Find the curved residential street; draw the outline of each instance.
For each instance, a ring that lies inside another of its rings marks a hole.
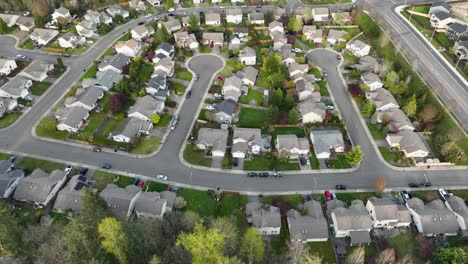
[[[346,184],[348,188],[357,190],[372,189],[375,178],[382,176],[387,179],[387,188],[398,189],[406,188],[408,183],[413,181],[422,182],[427,178],[436,187],[464,187],[468,184],[466,167],[450,169],[422,169],[408,168],[407,171],[391,168],[382,162],[365,130],[361,123],[359,115],[354,108],[337,69],[338,64],[335,53],[327,50],[314,50],[308,54],[309,60],[328,72],[329,87],[349,131],[351,139],[355,145],[360,145],[364,152],[364,159],[359,168],[351,172],[326,170],[303,173],[299,172],[286,173],[282,178],[247,178],[243,172],[239,171],[194,168],[179,159],[180,150],[185,146],[185,140],[194,120],[197,116],[204,97],[215,74],[223,68],[223,61],[217,56],[207,54],[193,57],[187,65],[191,71],[199,74],[199,80],[191,82],[192,97],[181,102],[178,110],[179,122],[176,129],[169,134],[157,155],[144,158],[138,158],[121,153],[105,152],[99,153],[93,152],[87,147],[48,141],[31,136],[33,127],[80,77],[85,69],[121,35],[147,18],[142,18],[131,22],[118,29],[111,32],[101,39],[85,54],[63,59],[69,70],[49,90],[20,121],[0,132],[0,152],[7,152],[87,167],[96,168],[103,162],[111,163],[113,167],[112,172],[143,178],[152,177],[159,173],[167,175],[170,183],[186,186],[205,188],[219,188],[247,193],[293,193],[317,191],[333,188],[337,184]],[[0,36],[0,54],[11,56],[21,53],[33,59],[41,59],[55,61],[58,56],[30,51],[19,51],[14,48],[14,39],[10,37]]]

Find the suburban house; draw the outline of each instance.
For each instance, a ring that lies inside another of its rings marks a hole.
[[[17,68],[17,65],[15,60],[11,59],[6,59],[0,58],[0,75],[8,75]]]
[[[181,29],[181,24],[179,20],[177,19],[173,19],[165,22],[162,22],[162,26],[163,24],[166,29],[167,29],[168,33],[173,33]],[[161,24],[157,25],[160,27],[161,27]]]
[[[379,111],[375,112],[372,118],[372,123],[377,123],[381,124],[383,123],[387,124],[391,131],[395,132],[404,130],[415,131],[415,128],[412,123],[406,115],[401,109],[397,108],[393,108],[386,111]]]
[[[248,14],[248,18],[251,24],[256,25],[261,25],[265,24],[264,15],[263,13],[259,12],[253,12],[255,13],[250,13]]]
[[[451,6],[451,11],[453,15],[460,18],[465,21],[468,21],[468,3],[466,2],[461,2],[457,3],[452,3]]]
[[[96,30],[96,24],[92,22],[87,20],[82,20],[84,21],[80,21],[75,27],[76,30],[79,36],[90,38],[97,35]]]
[[[140,51],[142,47],[141,43],[133,39],[131,39],[127,41],[120,41],[115,45],[115,49],[117,53],[121,53],[129,57],[131,57],[133,58],[137,56]]]
[[[419,233],[422,233],[427,236],[437,236],[435,235],[454,236],[458,234],[459,226],[455,214],[445,207],[440,198],[426,204],[419,198],[412,198],[407,201],[406,205],[410,212],[413,221]]]
[[[106,9],[106,12],[110,17],[115,18],[115,16],[120,15],[125,19],[128,19],[130,15],[129,11],[128,11],[121,7],[117,5],[112,5]]]
[[[236,127],[233,131],[233,141],[231,151],[232,156],[235,158],[246,158],[247,155],[256,155],[260,154],[261,150],[261,130],[254,128],[240,128]]]
[[[226,19],[227,23],[230,23],[237,24],[241,23],[243,18],[242,9],[238,8],[234,8],[226,10]]]
[[[300,64],[296,62],[294,62],[288,65],[288,70],[289,74],[293,80],[296,79],[294,76],[302,75],[308,72],[309,68],[308,64]]]
[[[101,15],[98,11],[92,10],[87,10],[83,18],[85,19],[82,21],[87,21],[91,23],[91,24],[98,25],[101,23],[101,18],[100,20]]]
[[[271,21],[273,22],[269,23],[269,31],[271,36],[274,32],[277,32],[283,35],[284,33],[284,27],[282,23],[277,21]]]
[[[225,100],[230,99],[231,99],[236,102],[237,102],[242,93],[242,80],[238,77],[234,75],[226,79],[222,88],[222,93],[224,96]]]
[[[334,22],[342,25],[346,24],[348,22],[352,22],[352,17],[350,13],[351,12],[332,12],[331,15]]]
[[[35,26],[34,21],[32,17],[19,17],[16,23],[19,27],[21,31],[28,31],[32,30]]]
[[[18,105],[17,99],[5,98],[0,97],[0,118],[2,117],[7,113],[14,110]]]
[[[235,110],[238,102],[231,99],[227,99],[223,101],[215,104],[214,107],[214,116],[213,118],[216,123],[223,124],[228,124],[230,125],[232,123],[235,116]]]
[[[54,69],[54,64],[45,62],[40,60],[35,60],[20,72],[18,75],[23,76],[32,80],[33,81],[41,82],[45,80],[48,76],[48,72]]]
[[[450,13],[451,9],[450,5],[444,1],[437,1],[433,3],[432,4],[429,10],[428,14],[430,15],[436,12],[441,12]]]
[[[168,204],[167,200],[161,197],[160,193],[156,192],[141,192],[138,198],[134,204],[134,208],[136,216],[141,219],[157,219],[161,220],[168,209]]]
[[[353,53],[356,57],[362,57],[368,55],[370,51],[370,46],[367,44],[357,39],[350,41],[346,44],[346,49],[347,49]]]
[[[255,227],[259,229],[259,233],[262,235],[279,235],[281,227],[281,220],[280,209],[276,207],[270,205],[264,204],[257,202],[251,202],[246,205],[246,215],[248,223]]]
[[[244,39],[248,36],[249,32],[248,28],[244,27],[237,27],[232,29],[232,35],[235,36],[236,36],[240,39]]]
[[[90,86],[83,91],[83,89],[78,89],[75,95],[76,96],[67,97],[65,101],[65,105],[67,108],[76,107],[81,107],[89,111],[93,110],[96,106],[97,105],[97,101],[103,98],[104,94],[103,90],[93,85],[94,86]]]
[[[121,80],[123,79],[123,75],[120,73],[110,69],[103,71],[98,71],[96,74],[96,80],[94,84],[100,88],[106,91],[108,91],[117,83]],[[84,83],[86,79],[82,81]]]
[[[30,94],[29,89],[32,85],[32,81],[29,79],[25,77],[20,75],[16,75],[16,76],[10,79],[7,83],[0,87],[0,97],[5,98],[14,98],[12,99],[20,98],[24,98],[28,96]]]
[[[323,120],[326,114],[326,108],[324,103],[320,102],[315,102],[311,100],[306,100],[299,103],[298,106],[301,122],[304,124],[320,122],[323,122]]]
[[[297,158],[300,156],[308,156],[310,149],[309,142],[307,138],[299,138],[294,134],[290,134],[288,135],[277,135],[276,142],[276,149],[280,157]]]
[[[68,21],[70,21],[72,17],[68,9],[63,7],[61,7],[59,8],[54,10],[54,11],[51,16],[52,16],[52,22],[57,23],[59,18],[64,19]]]
[[[376,111],[386,111],[390,109],[396,108],[400,108],[397,102],[391,93],[387,90],[383,88],[379,88],[375,90],[370,92],[366,92],[366,98],[372,101],[372,102],[376,107]]]
[[[463,24],[459,22],[454,22],[447,25],[446,28],[447,29],[446,36],[450,39],[454,41],[463,40],[468,40],[468,24],[464,23]]]
[[[371,56],[365,56],[358,59],[360,60],[356,64],[348,66],[349,67],[352,69],[362,71],[371,71],[378,72],[379,67],[379,63],[376,58],[375,58]]]
[[[130,1],[129,2],[129,7],[136,10],[137,11],[145,11],[147,10],[145,2],[142,0],[132,0]]]
[[[278,51],[282,49],[287,43],[287,38],[281,32],[275,31],[271,34],[271,35],[273,43],[273,49],[274,51]]]
[[[282,64],[284,64],[287,66],[292,63],[294,63],[297,61],[295,60],[296,56],[292,51],[291,52],[292,46],[291,44],[286,44],[281,47],[280,52],[282,60]]]
[[[127,117],[120,123],[116,131],[113,133],[112,138],[113,141],[120,142],[130,143],[133,138],[139,138],[142,134],[149,135],[154,123],[150,121],[146,121],[138,118],[132,117]]]
[[[434,28],[441,29],[445,29],[448,24],[453,22],[454,21],[450,14],[450,13],[445,12],[441,11],[437,11],[433,13],[432,13],[430,17],[430,22],[432,27]]]
[[[65,131],[73,133],[77,132],[83,124],[85,120],[89,117],[89,113],[87,109],[80,107],[72,107],[68,108],[61,108],[56,111],[55,116],[58,123],[56,127],[58,131]]]
[[[24,176],[24,171],[14,168],[14,163],[12,158],[4,160],[0,160],[0,198],[9,198],[13,193],[13,192],[20,181]]]
[[[145,38],[153,35],[155,31],[154,32],[154,28],[150,26],[141,25],[136,27],[131,30],[131,34],[132,38],[138,41],[142,41]]]
[[[175,67],[175,62],[171,59],[167,57],[161,59],[156,63],[155,64],[152,76],[150,77],[161,76],[167,77],[171,77],[174,75]]]
[[[340,30],[330,29],[328,34],[327,36],[327,40],[328,44],[333,45],[337,43],[343,42],[346,40],[345,37],[345,36],[349,34],[348,32]],[[370,46],[369,47],[370,49]]]
[[[219,13],[209,13],[205,14],[205,23],[206,25],[217,26],[221,25],[221,17]]]
[[[390,148],[393,148],[403,152],[407,158],[422,158],[427,157],[430,151],[425,142],[418,133],[407,130],[403,130],[396,133],[391,133],[387,134],[386,138],[385,138]]]
[[[239,58],[240,62],[246,65],[255,65],[256,63],[256,53],[254,49],[250,47],[247,46],[239,52]]]
[[[147,85],[145,89],[146,93],[156,97],[160,96],[162,94],[157,94],[162,90],[164,91],[168,88],[166,78],[163,76],[158,75],[152,78],[151,78]],[[166,98],[166,96],[163,97]]]
[[[312,11],[312,17],[315,23],[316,22],[321,22],[328,21],[329,19],[329,12],[328,8],[313,8]]]
[[[238,50],[240,49],[241,41],[238,37],[234,35],[231,39],[229,43],[229,49],[232,50]]]
[[[278,20],[279,20],[284,17],[287,13],[285,9],[280,7],[276,7],[274,13],[275,11],[275,19]]]
[[[147,3],[154,7],[161,5],[163,1],[161,0],[146,0]]]
[[[58,40],[60,47],[67,49],[71,48],[75,48],[83,43],[84,43],[85,39],[78,36],[71,32],[69,32],[65,34],[60,36],[58,39]]]
[[[35,28],[29,36],[32,41],[33,41],[38,45],[46,45],[56,37],[59,33],[57,30],[51,29]]]
[[[459,41],[455,44],[454,48],[456,56],[461,60],[468,60],[468,40],[464,41]]]
[[[390,229],[400,227],[405,227],[411,225],[411,216],[409,210],[405,206],[396,204],[391,198],[380,198],[372,197],[367,200],[366,208],[372,220],[373,228],[379,228]]]
[[[301,78],[296,81],[296,93],[298,96],[299,101],[303,101],[311,97],[314,93],[314,91],[315,87],[309,82],[302,78]],[[320,94],[318,94],[319,98],[318,98],[320,101]]]
[[[53,210],[60,212],[64,212],[67,210],[71,210],[74,212],[80,212],[83,208],[82,200],[84,193],[82,188],[90,188],[90,184],[87,177],[77,174],[79,175],[74,175],[64,187],[63,189],[59,191],[56,199],[54,203]]]
[[[345,145],[342,134],[339,130],[320,130],[316,131],[310,131],[310,138],[313,145],[315,153],[318,159],[328,159],[333,156],[337,153],[343,153]]]
[[[121,53],[120,53],[113,56],[106,56],[102,59],[100,65],[99,63],[98,69],[99,71],[103,71],[112,70],[118,73],[122,73],[123,68],[130,63],[131,59],[131,58]]]
[[[164,43],[159,44],[155,51],[155,54],[152,60],[154,62],[152,63],[156,63],[160,60],[164,58],[168,58],[173,59],[175,51],[174,46],[167,42],[162,42]]]
[[[343,207],[343,203],[336,205],[338,206],[330,211],[331,218],[336,237],[350,237],[352,246],[370,244],[371,242],[370,234],[369,233],[372,228],[372,220],[367,211],[362,201],[358,200],[353,200],[350,207],[348,208]]]
[[[255,85],[258,75],[258,70],[255,68],[251,66],[244,67],[241,71],[237,72],[237,76],[240,78],[241,78],[243,86],[244,85]]]
[[[369,86],[370,90],[370,91],[374,91],[379,88],[383,88],[383,84],[378,75],[372,72],[366,72],[361,74],[361,80],[365,85]]]
[[[164,110],[165,102],[163,101],[158,100],[152,97],[152,96],[147,95],[137,99],[136,103],[129,109],[128,113],[128,117],[133,117],[142,120],[146,121],[150,121],[152,115],[156,114],[160,114]]]
[[[12,14],[0,14],[0,20],[1,18],[9,28],[10,26],[10,28],[15,25],[20,17],[20,16]]]
[[[198,49],[199,44],[196,38],[195,34],[189,34],[185,31],[181,32],[174,33],[174,37],[176,45],[181,48],[192,49],[190,50]]]
[[[203,35],[203,37],[201,41],[202,44],[207,46],[215,48],[219,48],[223,47],[224,40],[224,36],[223,33],[204,32]]]
[[[68,172],[60,170],[53,170],[50,174],[40,169],[36,169],[27,177],[25,177],[20,180],[13,195],[14,199],[20,201],[33,203],[39,206],[44,206],[48,205],[50,201],[54,199],[58,192],[63,186],[66,183],[67,179]]]
[[[207,151],[211,150],[212,157],[224,157],[226,152],[228,136],[228,130],[222,129],[204,128],[200,128],[198,132],[198,139],[196,142],[196,146],[200,149]]]
[[[314,25],[304,25],[303,28],[303,34],[306,38],[306,40],[311,41],[315,43],[322,43],[323,39],[323,31],[320,29],[316,29],[318,28]]]
[[[304,207],[307,211],[307,215],[303,215],[296,210],[292,209],[288,210],[287,215],[288,230],[289,230],[291,240],[295,241],[299,241],[303,243],[312,242],[316,242],[327,241],[329,236],[328,231],[328,225],[323,213],[321,204],[318,201],[312,200],[304,203]]]
[[[457,196],[451,196],[447,198],[446,199],[445,204],[447,208],[455,214],[459,227],[462,231],[466,230],[467,229],[468,221],[468,208],[463,199]]]
[[[189,24],[190,16],[185,16],[183,17],[182,18],[182,26],[186,28],[190,25]],[[200,25],[200,14],[198,12],[194,12],[197,22],[197,25]]]
[[[102,190],[99,196],[105,200],[108,205],[109,209],[117,216],[122,217],[127,217],[131,215],[136,201],[140,193],[140,188],[135,185],[129,185],[124,188],[119,188],[116,184],[110,183]]]

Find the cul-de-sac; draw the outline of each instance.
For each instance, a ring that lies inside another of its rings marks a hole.
[[[237,264],[399,263],[468,264],[468,1],[395,0],[0,0],[0,263]]]

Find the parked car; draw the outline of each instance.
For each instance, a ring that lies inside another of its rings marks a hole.
[[[207,110],[214,110],[214,106],[212,105],[208,105],[204,108]]]
[[[253,172],[248,172],[247,175],[249,177],[256,177],[259,175],[257,173]]]
[[[144,180],[140,180],[138,184],[138,188],[139,186],[142,190],[143,186],[144,188],[145,182]]]
[[[325,160],[325,164],[327,168],[331,168],[332,167],[331,164],[330,160]]]
[[[306,158],[306,162],[307,166],[310,166],[310,159],[308,158]]]
[[[334,227],[333,225],[330,225],[329,230],[330,230],[330,234],[333,236],[335,236],[335,232]]]
[[[419,187],[419,184],[412,182],[411,182],[407,185],[411,188],[415,188]]]
[[[336,189],[339,190],[346,190],[347,189],[346,185],[336,185]]]
[[[64,170],[65,172],[70,173],[72,171],[73,167],[69,165],[70,166],[67,166]]]
[[[257,175],[260,177],[269,177],[269,173],[267,172],[261,172]]]
[[[412,198],[412,196],[409,192],[405,191],[401,191],[400,194],[403,200],[406,201]]]
[[[61,54],[62,57],[71,57],[71,54]]]
[[[176,9],[172,7],[168,9],[168,12],[174,12],[175,10]]]
[[[323,76],[326,77],[327,77],[327,74],[328,76],[327,70],[324,69],[323,72]]]
[[[274,171],[273,174],[274,177],[282,177],[283,173],[280,171]]]
[[[332,105],[327,105],[324,107],[328,110],[333,110],[336,108]]]
[[[138,22],[138,25],[143,25],[145,23],[143,22]]]
[[[113,166],[109,163],[104,163],[100,165],[101,168],[106,169],[111,169],[112,167]]]
[[[328,191],[325,191],[324,193],[326,200],[327,201],[328,201],[332,200],[332,196],[330,191],[326,190]]]
[[[170,129],[173,130],[175,129],[178,122],[178,116],[175,116],[172,121]]]
[[[199,75],[197,74],[196,73],[194,78],[196,82],[199,78]]]
[[[342,56],[338,54],[337,53],[336,58],[337,60],[341,60],[342,58]]]
[[[83,168],[80,172],[80,173],[82,176],[86,175],[87,171],[88,173],[88,168]]]
[[[190,98],[192,93],[192,92],[190,89],[188,92],[187,90],[186,97],[186,98]]]
[[[239,166],[238,165],[238,158],[233,158],[232,161],[232,165],[235,167]]]
[[[155,177],[160,180],[167,181],[168,179],[168,177],[164,175],[160,174]]]
[[[305,158],[303,157],[299,157],[300,164],[304,166],[305,164],[306,166],[306,162],[307,163]]]
[[[445,199],[450,197],[453,196],[453,192],[452,194],[450,191],[442,189],[440,189],[438,190],[440,194],[442,197],[443,198]]]
[[[93,150],[95,152],[100,152],[103,150],[99,147],[94,147]]]
[[[431,187],[432,185],[432,183],[430,182],[423,182],[419,184],[419,187]]]
[[[18,58],[21,59],[25,59],[28,58],[24,55],[19,54],[15,56]]]

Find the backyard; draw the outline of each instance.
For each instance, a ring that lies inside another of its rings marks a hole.
[[[18,168],[31,171],[37,168],[39,168],[46,172],[50,173],[54,170],[59,169],[63,169],[65,168],[64,164],[54,162],[50,161],[32,158],[28,157],[24,157],[16,166]]]
[[[243,107],[240,112],[238,125],[241,127],[262,127],[263,125],[263,121],[265,120],[266,112],[265,110]]]
[[[262,105],[264,98],[263,92],[257,90],[249,89],[247,95],[243,95],[240,99],[240,103],[245,104]]]
[[[308,249],[313,253],[315,253],[319,255],[322,259],[322,264],[331,264],[336,263],[335,254],[331,240],[331,239],[326,240],[328,241],[322,242],[318,242],[308,243]]]

